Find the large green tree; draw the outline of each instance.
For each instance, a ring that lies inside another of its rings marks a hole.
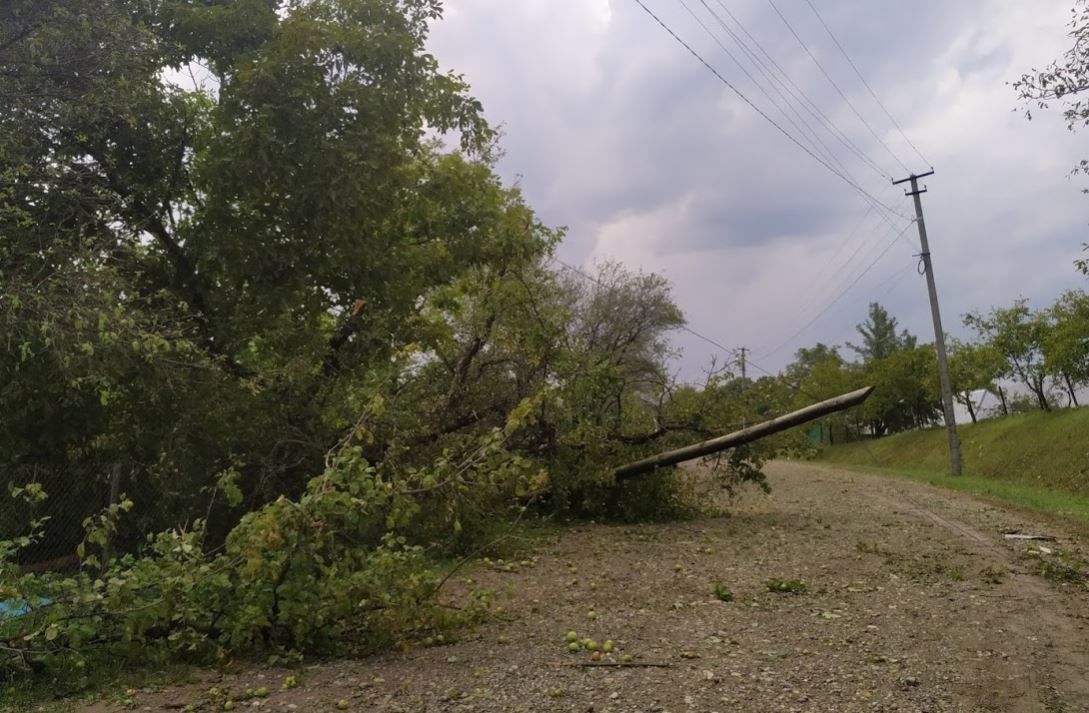
[[[1005,396],[998,384],[998,380],[1007,370],[1007,364],[1001,353],[992,345],[961,341],[954,339],[949,344],[949,369],[954,398],[966,408],[973,423],[977,422],[977,413],[979,405],[975,400],[975,392],[984,391],[996,394],[1004,402]]]
[[[993,308],[987,313],[975,312],[965,315],[964,322],[976,332],[983,344],[998,352],[1005,359],[1004,377],[1016,379],[1031,392],[1041,410],[1050,411],[1051,405],[1048,392],[1049,370],[1045,362],[1043,344],[1050,328],[1047,314],[1032,310],[1025,299],[1018,299],[1012,306],[1005,308]]]
[[[300,491],[348,420],[339,414],[373,373],[387,373],[391,358],[419,339],[428,295],[480,266],[535,260],[554,240],[516,193],[501,186],[488,164],[494,136],[460,76],[443,72],[425,48],[429,24],[440,15],[433,0],[200,1],[16,0],[0,7],[0,282],[0,328],[7,347],[0,358],[0,466],[42,468],[93,508],[108,496],[107,479],[119,474],[146,516],[174,513],[181,521],[204,509],[216,472],[234,470],[252,499]],[[430,137],[440,132],[461,146],[448,153]]]
[[[898,324],[896,318],[891,316],[885,308],[876,302],[869,305],[867,319],[856,326],[856,330],[862,337],[862,345],[847,344],[847,346],[866,362],[884,359],[901,350],[915,348],[917,339],[905,330],[897,331]]]
[[[817,342],[814,346],[800,348],[796,351],[794,361],[784,370],[784,377],[790,386],[794,387],[796,407],[802,407],[814,401],[831,398],[861,386],[861,371],[858,366],[847,363],[840,354],[838,347]],[[837,441],[837,431],[845,438],[849,437],[856,413],[834,413],[821,420],[820,437],[831,445]]]
[[[862,368],[864,379],[875,386],[874,394],[860,407],[860,412],[869,424],[872,434],[877,437],[906,430],[925,427],[935,422],[940,412],[940,399],[937,388],[936,356],[931,344],[897,350],[887,357],[867,362]]]
[[[1042,347],[1045,368],[1063,383],[1072,405],[1078,406],[1077,388],[1089,383],[1089,294],[1079,290],[1071,290],[1060,296],[1049,310],[1050,324],[1043,336]]]

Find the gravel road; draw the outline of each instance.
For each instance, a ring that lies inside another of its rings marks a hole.
[[[210,684],[239,690],[267,685],[270,697],[238,704],[273,711],[332,711],[343,698],[351,710],[383,712],[627,712],[1089,711],[1089,590],[1082,583],[1041,575],[1041,565],[1069,563],[1083,548],[1071,529],[987,502],[927,486],[814,465],[782,462],[767,466],[772,494],[746,495],[729,517],[663,525],[576,527],[540,549],[528,566],[474,564],[458,573],[458,587],[485,587],[496,591],[506,614],[455,645],[420,648],[363,661],[340,661],[301,670],[297,689],[280,690],[285,670],[256,669],[191,685],[137,693],[135,710],[174,710],[199,701]],[[598,642],[614,641],[615,652],[595,666],[588,652],[568,653],[564,635],[571,629]],[[1002,534],[1011,531],[1055,535],[1056,542],[1010,541]],[[804,584],[804,593],[768,591],[773,578],[789,588]],[[1050,570],[1076,580],[1076,571],[1055,565]],[[715,596],[715,585],[733,594],[732,602]],[[102,703],[85,711],[113,710]]]

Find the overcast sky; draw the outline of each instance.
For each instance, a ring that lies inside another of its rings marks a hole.
[[[444,67],[464,73],[491,121],[505,131],[501,173],[521,186],[545,223],[570,229],[558,256],[584,267],[605,258],[669,276],[691,328],[729,347],[749,347],[755,364],[777,372],[801,345],[850,341],[869,301],[879,300],[910,330],[928,341],[933,338],[924,279],[915,272],[918,239],[915,227],[895,215],[889,223],[852,188],[778,131],[679,45],[632,0],[446,0],[446,17],[434,27],[431,47]],[[818,155],[825,151],[808,133],[810,126],[859,186],[904,215],[913,215],[908,198],[884,178],[936,168],[923,199],[947,333],[962,334],[961,314],[1024,297],[1043,307],[1064,289],[1089,286],[1072,265],[1088,235],[1089,199],[1069,171],[1089,150],[1089,135],[1070,135],[1056,110],[1025,121],[1009,82],[1064,52],[1071,0],[811,0],[878,96],[925,159],[920,158],[881,111],[804,0],[773,1],[849,100],[845,102],[766,0],[706,0],[725,24],[745,39],[723,8],[728,8],[818,109],[794,106],[782,115],[685,9],[680,0],[643,1],[757,106]],[[684,0],[779,104],[786,104],[698,0]],[[682,376],[696,379],[716,348],[680,332]],[[813,118],[822,114],[842,133],[837,139]],[[857,284],[806,329],[794,336],[857,279]],[[880,172],[857,158],[854,145]]]

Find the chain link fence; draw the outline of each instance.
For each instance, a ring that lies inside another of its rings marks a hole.
[[[25,571],[50,571],[68,568],[78,565],[77,550],[85,535],[84,521],[119,498],[120,475],[116,468],[113,472],[81,467],[60,468],[47,466],[30,465],[7,467],[0,474],[0,540],[8,540],[31,534],[34,521],[43,521],[40,532],[30,545],[20,550],[16,563]],[[37,483],[46,495],[45,499],[33,505],[12,494],[13,489]]]

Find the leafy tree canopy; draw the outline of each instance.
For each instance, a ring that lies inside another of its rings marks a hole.
[[[915,348],[916,338],[904,330],[897,333],[897,319],[889,315],[885,308],[876,302],[870,304],[867,319],[856,326],[856,330],[862,337],[862,344],[857,346],[848,342],[847,346],[866,362],[884,359],[901,350]]]

